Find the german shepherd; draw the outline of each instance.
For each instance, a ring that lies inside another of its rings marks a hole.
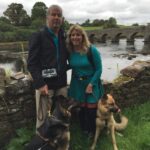
[[[91,150],[94,150],[96,146],[97,141],[100,134],[100,133],[104,127],[107,127],[110,131],[112,139],[113,148],[114,150],[118,150],[115,137],[115,130],[119,130],[118,131],[125,129],[128,123],[128,119],[124,116],[121,115],[121,112],[119,108],[115,103],[115,101],[112,95],[110,94],[104,94],[104,95],[100,101],[98,103],[97,113],[96,124],[96,128],[95,135],[93,143],[91,147]],[[113,113],[118,113],[120,117],[121,122],[119,123],[116,122],[114,118]]]
[[[74,101],[69,100],[63,96],[59,95],[61,96],[56,96],[54,99],[55,103],[55,107],[53,111],[52,115],[49,116],[41,126],[37,129],[39,133],[34,137],[25,149],[28,150],[67,150],[69,149],[70,135],[69,127],[70,123],[71,113],[71,109],[77,106],[78,104]]]

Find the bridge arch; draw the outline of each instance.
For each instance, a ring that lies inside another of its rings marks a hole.
[[[94,43],[95,39],[95,35],[96,34],[92,33],[87,37],[89,37],[89,41],[92,43]]]
[[[119,43],[119,40],[124,37],[127,37],[121,32],[118,33],[114,36],[112,38],[112,43]]]
[[[144,38],[144,42],[146,43],[150,43],[150,26],[147,26],[143,27],[137,27],[121,28],[112,28],[108,29],[98,30],[87,31],[89,36],[91,33],[95,33],[89,37],[92,39],[94,38],[95,41],[100,42],[106,42],[108,39],[112,41],[113,42],[117,42],[115,43],[119,42],[119,39],[124,38],[128,39],[127,40],[127,43],[131,42],[131,44],[134,44],[134,41],[136,37],[140,37]]]
[[[128,43],[134,43],[136,36],[138,38],[139,37],[143,37],[144,39],[144,35],[142,33],[138,32],[134,32],[134,33],[128,35],[127,40]]]
[[[104,34],[100,37],[100,41],[103,43],[105,43],[108,38],[108,34],[106,34],[108,33]]]
[[[134,45],[134,40],[138,32],[134,32],[136,33],[129,34],[127,37],[127,43],[133,43]]]

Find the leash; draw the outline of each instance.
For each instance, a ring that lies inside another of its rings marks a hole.
[[[43,107],[41,99],[41,95],[40,97],[38,109],[38,116],[37,114],[38,120],[42,121],[43,119]],[[41,119],[40,116],[40,111],[41,113]]]
[[[37,149],[38,150],[42,150],[47,144],[48,146],[48,142],[44,144],[44,145]]]
[[[42,121],[43,119],[43,113],[44,109],[43,111],[43,106],[42,99],[43,101],[42,97],[45,97],[47,100],[47,109],[48,117],[52,116],[51,115],[51,104],[49,100],[49,95],[40,95],[39,105],[38,110],[38,115],[37,116],[38,120]],[[40,115],[40,111],[41,113],[41,118]]]

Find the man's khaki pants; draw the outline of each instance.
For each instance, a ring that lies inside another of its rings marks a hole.
[[[36,90],[36,96],[35,94],[36,98],[36,116],[37,114],[36,118],[37,116],[36,123],[36,129],[42,125],[46,117],[48,108],[48,102],[49,100],[50,105],[52,101],[52,98],[55,94],[55,96],[59,95],[63,95],[63,96],[67,97],[67,87],[62,87],[64,88],[61,88],[57,90],[49,90],[48,93],[49,93],[48,96],[48,100],[47,98],[46,96],[41,96],[41,92],[38,90]]]

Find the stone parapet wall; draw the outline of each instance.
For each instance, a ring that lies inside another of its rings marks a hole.
[[[34,92],[31,81],[27,79],[13,80],[10,82],[6,84],[5,79],[5,74],[3,70],[4,69],[0,69],[0,81],[0,135],[0,149],[13,137],[15,136],[15,130],[22,127],[26,126],[32,122],[34,121],[35,123],[35,105]],[[106,92],[108,93],[112,93],[116,100],[118,105],[122,108],[127,107],[133,106],[136,104],[140,104],[150,100],[150,61],[138,61],[133,64],[133,65],[126,68],[121,71],[121,76],[116,79],[115,79],[113,83],[108,83],[104,82],[104,87]]]

